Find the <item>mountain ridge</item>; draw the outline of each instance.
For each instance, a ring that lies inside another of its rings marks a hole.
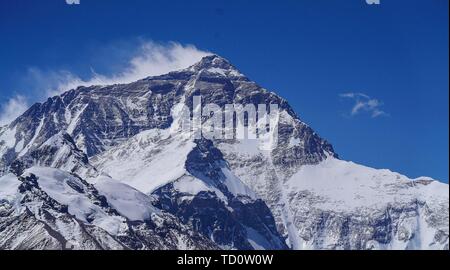
[[[188,239],[186,248],[263,249],[430,249],[448,249],[448,185],[422,178],[411,182],[407,177],[385,170],[376,170],[339,159],[332,146],[299,118],[286,100],[252,82],[226,60],[216,55],[209,55],[190,67],[158,76],[148,77],[132,83],[103,86],[78,87],[33,106],[9,125],[0,130],[0,181],[11,186],[11,178],[20,178],[25,171],[41,166],[47,166],[73,175],[94,186],[98,178],[106,177],[105,183],[120,183],[125,190],[135,190],[145,201],[162,210],[179,227],[171,233],[186,236],[185,230],[200,235],[199,246]],[[222,107],[226,104],[278,104],[280,111],[278,127],[278,144],[270,151],[259,149],[252,140],[193,139],[180,132],[174,108],[183,104],[193,111],[193,96],[201,96],[205,103],[213,103]],[[128,203],[124,199],[112,209],[122,208],[118,215],[127,220]],[[124,195],[114,189],[110,200]],[[0,199],[5,208],[11,207],[10,200]],[[167,243],[156,248],[181,248]],[[359,203],[360,207],[352,208],[349,202]],[[15,194],[2,194],[8,199]],[[129,243],[118,240],[119,245]],[[378,205],[372,208],[371,201]],[[2,248],[12,248],[5,244]]]

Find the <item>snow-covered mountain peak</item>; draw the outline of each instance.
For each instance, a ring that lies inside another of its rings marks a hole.
[[[201,60],[190,67],[191,70],[199,70],[207,68],[213,68],[232,69],[236,69],[228,60],[216,54],[212,54],[204,57]]]
[[[227,77],[231,79],[239,79],[241,80],[246,79],[244,75],[226,59],[220,56],[214,54],[207,56],[203,57],[199,62],[193,65],[185,70],[193,72],[197,74],[205,72],[213,75],[218,76]]]
[[[228,60],[216,55],[209,55],[189,68],[120,85],[80,87],[33,106],[9,125],[0,128],[0,248],[63,248],[67,241],[75,241],[77,248],[129,248],[133,249],[164,248],[282,249],[289,247],[296,249],[448,249],[448,186],[425,177],[412,180],[388,170],[377,170],[338,159],[331,145],[300,119],[286,100],[245,77]],[[280,111],[277,128],[278,140],[270,150],[261,151],[254,140],[193,138],[181,128],[183,108],[193,109],[193,96],[201,96],[202,104],[215,104],[222,108],[228,104],[277,104]],[[160,230],[170,236],[162,240]]]

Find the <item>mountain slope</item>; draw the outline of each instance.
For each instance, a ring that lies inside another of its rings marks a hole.
[[[288,237],[290,245],[296,249],[448,249],[448,223],[449,219],[448,196],[448,185],[426,178],[414,180],[387,170],[377,170],[330,157],[316,165],[303,165],[295,173],[285,172],[290,168],[274,165],[270,158],[259,155],[248,156],[236,154],[233,147],[222,145],[223,151],[230,162],[230,166],[235,174],[261,197],[272,210],[282,233]],[[254,159],[259,162],[251,163]]]
[[[9,187],[3,192],[0,207],[0,249],[213,249],[217,248],[212,242],[193,232],[192,228],[181,224],[175,217],[161,212],[148,204],[151,199],[128,186],[116,182],[108,177],[103,176],[96,180],[95,186],[88,183],[76,176],[57,169],[46,167],[33,167],[26,170],[21,176],[17,177],[12,174],[8,174],[0,178],[1,187]],[[127,204],[134,205],[128,209]]]
[[[121,85],[80,87],[36,104],[6,127],[0,128],[0,187],[0,200],[3,204],[0,225],[8,236],[0,248],[61,248],[75,231],[96,229],[96,233],[85,239],[73,239],[79,248],[158,248],[284,249],[290,247],[296,249],[448,249],[448,185],[424,178],[413,180],[386,170],[377,170],[340,160],[331,145],[300,119],[285,100],[248,79],[226,60],[212,54],[186,69]],[[263,150],[252,140],[194,138],[181,129],[179,107],[186,106],[193,112],[193,96],[201,96],[203,104],[213,103],[223,108],[227,104],[277,104],[279,108],[278,141],[271,149]],[[61,210],[70,206],[72,201],[46,189],[46,182],[67,188],[74,182],[83,190],[93,190],[95,194],[80,201],[93,206],[101,195],[106,208],[98,210],[101,220],[121,220],[124,228],[125,239],[118,236],[96,218],[86,219],[86,213],[66,217],[67,213]],[[79,224],[68,227],[69,236],[58,236],[62,233],[40,214],[46,207],[53,210],[56,219]],[[26,192],[30,201],[10,200],[19,196],[24,179],[39,185]],[[166,228],[173,237],[159,245],[154,243],[167,224],[173,224]],[[158,227],[150,221],[155,216],[166,225]],[[8,224],[22,225],[23,234]],[[23,243],[14,243],[18,239],[30,239]],[[38,204],[43,200],[52,204]]]
[[[232,173],[219,150],[214,147],[212,142],[204,139],[200,140],[195,140],[181,133],[156,130],[150,130],[141,133],[121,144],[93,158],[92,162],[98,170],[104,172],[145,193],[154,196],[156,206],[177,216],[183,222],[191,225],[198,231],[225,249],[233,248],[242,249],[282,249],[287,248],[277,231],[275,223],[269,210],[263,201],[257,199],[254,193],[236,177]]]

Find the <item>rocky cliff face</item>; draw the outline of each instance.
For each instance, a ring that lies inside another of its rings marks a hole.
[[[424,178],[412,180],[387,170],[377,170],[340,160],[330,144],[319,136],[300,119],[285,100],[248,79],[225,59],[212,54],[189,68],[123,85],[80,87],[36,104],[10,124],[0,129],[0,249],[65,248],[67,241],[79,249],[121,249],[208,249],[212,248],[243,249],[448,249],[448,185]],[[251,140],[193,138],[179,129],[177,107],[184,105],[193,110],[193,96],[201,96],[203,104],[213,103],[223,107],[227,104],[275,104],[279,105],[278,142],[271,150],[262,150]],[[71,206],[75,198],[91,206],[89,211],[80,213]],[[68,189],[70,196],[62,196],[60,192]]]

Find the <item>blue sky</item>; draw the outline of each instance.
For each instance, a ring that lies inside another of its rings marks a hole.
[[[448,15],[448,0],[381,0],[381,5],[367,5],[364,0],[212,1],[81,0],[81,5],[67,5],[64,0],[31,1],[31,0],[0,1],[0,105],[4,112],[9,100],[20,97],[29,104],[43,99],[46,93],[44,88],[55,84],[61,74],[69,74],[86,80],[94,72],[108,76],[122,71],[129,63],[143,43],[152,41],[164,45],[171,41],[186,45],[193,44],[200,50],[214,52],[228,59],[252,80],[288,99],[303,120],[334,145],[341,158],[377,168],[388,168],[411,177],[428,176],[448,182],[449,142]]]

